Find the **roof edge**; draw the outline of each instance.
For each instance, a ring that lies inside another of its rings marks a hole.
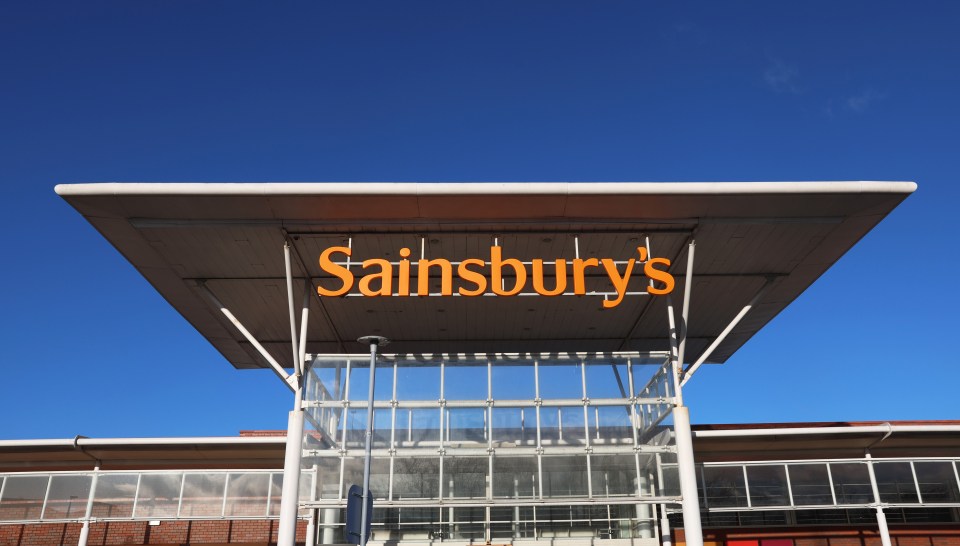
[[[224,183],[181,182],[171,183],[94,183],[60,184],[55,186],[56,193],[62,197],[83,196],[109,196],[220,195],[243,196],[320,195],[532,195],[705,195],[874,193],[909,194],[916,190],[917,183],[909,181],[837,181],[801,182],[322,182]]]

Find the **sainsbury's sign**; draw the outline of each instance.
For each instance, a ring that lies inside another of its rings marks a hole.
[[[667,270],[671,264],[669,258],[649,258],[646,247],[637,247],[637,256],[622,260],[623,270],[612,258],[562,259],[553,260],[552,275],[546,272],[544,259],[532,259],[530,271],[520,259],[503,257],[502,247],[491,245],[488,259],[472,258],[456,262],[441,258],[410,260],[411,250],[405,247],[399,250],[400,259],[397,264],[381,258],[366,259],[360,264],[363,272],[358,281],[353,271],[334,260],[352,257],[352,248],[334,245],[320,253],[319,264],[323,272],[334,277],[337,285],[332,288],[318,287],[319,296],[334,297],[349,294],[356,286],[360,295],[372,297],[407,296],[426,296],[431,294],[429,285],[432,275],[440,277],[440,296],[452,296],[454,292],[454,276],[458,278],[456,294],[469,297],[491,294],[499,296],[514,296],[523,292],[529,282],[534,293],[543,296],[558,296],[562,294],[587,295],[586,280],[589,269],[603,269],[610,286],[610,297],[603,299],[603,308],[613,308],[620,304],[627,293],[630,280],[636,274],[641,274],[648,279],[646,294],[663,295],[673,292],[675,284],[674,278]],[[411,270],[416,270],[416,287],[411,285]]]

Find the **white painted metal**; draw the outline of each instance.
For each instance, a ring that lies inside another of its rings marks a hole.
[[[703,546],[703,540],[700,516],[696,476],[689,413],[687,408],[683,406],[678,406],[673,409],[673,415],[676,438],[678,467],[681,492],[685,539],[688,546]]]
[[[696,243],[692,238],[688,244],[687,263],[685,277],[684,291],[681,316],[682,320],[679,342],[678,353],[678,362],[681,369],[684,364],[688,333],[689,313],[691,298],[693,275],[694,258]]]
[[[281,503],[279,519],[278,546],[294,546],[296,535],[296,527],[299,497],[300,468],[302,449],[301,443],[303,438],[304,416],[302,409],[298,407],[300,398],[298,388],[296,399],[297,405],[293,411],[289,412],[281,498]]]
[[[420,196],[451,195],[688,195],[749,195],[815,193],[911,193],[917,189],[914,182],[889,182],[859,181],[855,182],[685,182],[681,183],[659,182],[481,182],[466,183],[374,182],[359,184],[354,182],[296,183],[114,183],[60,184],[55,186],[56,194],[63,196],[176,195],[304,196],[313,195],[400,195]]]
[[[301,374],[301,363],[298,338],[294,299],[291,258],[291,252],[289,240],[285,240],[283,248],[284,250],[284,258],[289,316],[290,333],[292,352],[292,359],[294,370],[294,375],[298,378]]]
[[[882,546],[891,546],[891,540],[885,514],[883,510],[883,506],[875,474],[871,453],[868,448],[865,452],[866,463],[875,504],[875,511],[879,532],[881,538]]]
[[[208,299],[237,329],[257,350],[264,360],[266,360],[274,371],[292,391],[296,391],[295,378],[291,378],[282,367],[233,314],[206,286],[205,283],[201,283],[197,285],[200,290]]]
[[[696,371],[711,355],[714,351],[737,325],[767,292],[773,283],[774,279],[769,279],[750,301],[747,305],[743,307],[740,311],[711,344],[701,355],[694,364],[689,367],[684,373],[680,385],[685,385]]]

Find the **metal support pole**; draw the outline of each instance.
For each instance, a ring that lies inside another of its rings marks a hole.
[[[243,325],[232,313],[207,287],[205,283],[201,282],[198,285],[201,293],[208,299],[210,303],[220,311],[257,350],[262,357],[264,358],[274,371],[292,391],[297,392],[296,378],[289,375],[283,368]]]
[[[891,546],[891,541],[886,517],[881,504],[881,499],[873,466],[872,456],[868,448],[865,452],[865,457],[867,460],[867,467],[873,494],[875,506],[876,517],[881,540],[883,546]]]
[[[691,296],[695,246],[695,241],[692,239],[688,245],[688,255],[685,279],[685,289],[683,299],[681,316],[682,321],[679,339],[678,360],[681,367],[683,366],[685,357],[685,352],[688,329],[689,311]]]
[[[83,522],[78,541],[78,546],[86,546],[88,541],[90,527],[90,523],[100,468],[100,461],[98,460],[95,464],[93,477],[92,478]]]
[[[763,286],[751,300],[734,318],[724,329],[721,333],[701,355],[694,364],[689,367],[683,375],[681,385],[686,384],[695,371],[700,367],[727,336],[745,316],[758,302],[766,293],[774,282],[775,278],[769,278]]]
[[[666,511],[666,505],[662,504],[660,506],[661,541],[661,546],[672,546],[673,541],[671,529],[668,515]]]
[[[679,360],[678,335],[672,299],[668,296],[668,314],[671,363],[674,386],[674,407],[672,413],[674,421],[679,479],[682,499],[682,509],[686,546],[703,546],[703,540],[699,507],[697,484],[690,423],[689,410],[683,404],[680,373],[682,366]]]
[[[288,300],[289,317],[294,375],[299,377],[301,373],[299,354],[299,346],[297,334],[297,325],[296,321],[293,288],[291,258],[291,254],[289,241],[284,241],[284,247],[285,269]]]
[[[297,388],[295,395],[295,407],[293,411],[289,412],[285,451],[285,455],[277,546],[295,546],[297,517],[299,499],[300,468],[302,452],[302,443],[304,423],[304,413],[301,407],[301,388]]]
[[[697,489],[696,471],[693,452],[689,413],[688,408],[681,406],[676,406],[673,411],[676,438],[678,467],[682,500],[683,523],[685,539],[687,546],[703,546],[703,540]]]
[[[378,346],[384,346],[390,343],[388,339],[378,336],[367,336],[357,339],[361,343],[368,343],[370,347],[370,361],[369,384],[367,411],[367,422],[365,436],[365,449],[363,483],[363,500],[361,508],[360,535],[359,546],[366,546],[368,540],[367,529],[369,518],[373,515],[368,513],[368,506],[370,493],[369,488],[370,481],[372,444],[374,395],[375,391],[375,372]]]

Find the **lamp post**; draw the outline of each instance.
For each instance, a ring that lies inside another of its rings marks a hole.
[[[378,347],[386,346],[389,342],[387,338],[379,336],[365,336],[356,340],[361,343],[368,344],[370,349],[370,368],[367,410],[367,420],[365,436],[365,451],[363,481],[363,500],[361,510],[360,533],[360,546],[367,546],[369,521],[372,516],[368,511],[370,493],[369,488],[370,482],[373,421],[374,392],[375,388],[375,371]]]

